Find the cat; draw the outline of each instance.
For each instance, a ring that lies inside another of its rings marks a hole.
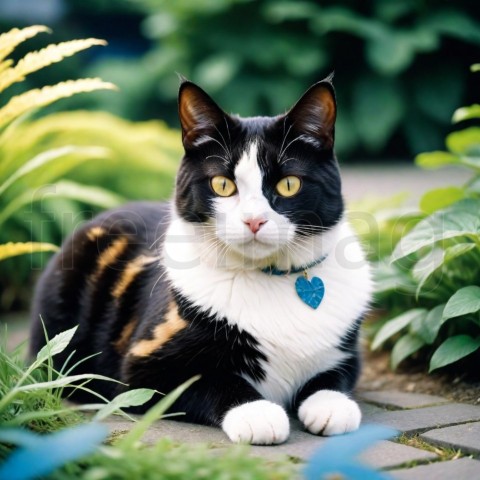
[[[360,324],[369,306],[372,289],[369,265],[344,213],[339,170],[334,151],[336,100],[330,76],[310,87],[288,112],[274,117],[243,118],[225,113],[201,87],[183,78],[178,99],[184,155],[178,171],[172,203],[135,202],[99,215],[69,237],[38,280],[32,311],[31,353],[37,352],[45,342],[41,318],[50,337],[78,325],[69,350],[55,357],[58,368],[75,349],[72,361],[91,356],[74,370],[111,376],[132,388],[147,387],[166,393],[196,374],[202,375],[171,407],[171,412],[185,412],[182,420],[221,427],[233,443],[276,444],[286,441],[290,430],[288,412],[295,414],[312,434],[334,435],[358,429],[362,412],[350,396],[360,371],[358,340]],[[97,382],[93,388],[109,399],[124,388],[109,382]],[[77,389],[77,400],[87,394]]]

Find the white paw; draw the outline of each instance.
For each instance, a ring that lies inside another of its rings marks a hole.
[[[299,418],[307,429],[312,433],[317,435],[321,434],[327,436],[341,434],[353,431],[359,428],[361,420],[361,412],[356,402],[350,399],[344,394],[340,392],[329,390],[323,390],[317,392],[306,399],[301,405],[298,412]]]
[[[222,423],[222,428],[232,442],[261,445],[278,444],[283,442],[288,438],[290,429],[288,416],[283,408],[276,404],[266,400],[258,400],[235,407],[228,411]]]

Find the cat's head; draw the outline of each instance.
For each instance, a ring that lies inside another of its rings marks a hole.
[[[308,239],[319,237],[338,223],[343,213],[340,175],[333,150],[336,113],[335,93],[329,78],[313,85],[287,113],[274,117],[260,117],[242,118],[225,113],[201,88],[189,81],[183,81],[179,93],[179,113],[185,152],[177,177],[175,200],[178,215],[185,221],[204,227],[205,236],[225,251],[234,253],[249,262],[270,263],[281,257],[291,257],[293,263],[311,259],[308,250]]]

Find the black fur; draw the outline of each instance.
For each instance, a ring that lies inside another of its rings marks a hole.
[[[104,213],[86,224],[65,241],[63,248],[52,260],[39,281],[32,310],[31,354],[35,354],[45,344],[41,315],[50,338],[78,324],[78,329],[68,350],[54,358],[59,369],[73,350],[71,364],[83,358],[96,355],[77,366],[75,373],[92,372],[112,377],[128,384],[130,388],[149,387],[166,393],[198,373],[202,377],[171,408],[187,414],[179,419],[217,425],[232,406],[262,398],[244,376],[260,381],[266,376],[261,364],[268,361],[255,338],[222,318],[215,318],[172,289],[165,280],[160,262],[152,259],[160,254],[162,237],[169,223],[169,204],[135,203]],[[185,81],[180,88],[180,115],[185,153],[177,176],[175,202],[180,216],[188,222],[201,223],[213,216],[212,201],[215,196],[209,180],[216,175],[233,177],[235,167],[246,145],[253,137],[259,139],[260,167],[264,174],[263,191],[272,208],[303,228],[301,234],[317,233],[319,227],[330,228],[338,222],[344,212],[340,178],[333,148],[335,113],[335,100],[332,87],[328,80],[313,86],[287,114],[272,118],[259,117],[244,119],[224,114],[200,87]],[[359,369],[356,341],[358,329],[357,325],[339,348],[352,354],[336,371],[325,372],[312,379],[298,391],[292,405],[295,410],[304,398],[322,387],[348,392],[353,388]],[[275,191],[278,180],[292,173],[302,179],[302,189],[295,197],[286,200]],[[109,399],[121,391],[121,387],[108,381],[88,385]],[[151,350],[149,345],[155,344],[159,328],[167,340]],[[93,399],[78,389],[74,398],[84,401]],[[133,269],[136,262],[147,257],[147,262],[137,271]],[[143,345],[145,355],[131,354],[139,345]]]

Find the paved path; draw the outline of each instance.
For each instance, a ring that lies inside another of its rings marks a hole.
[[[379,469],[387,470],[393,479],[418,480],[469,480],[480,479],[480,430],[480,406],[452,403],[443,398],[429,395],[394,392],[363,392],[357,396],[361,403],[364,424],[377,423],[393,427],[403,433],[400,437],[391,441],[383,441],[376,444],[362,455],[363,461]],[[207,443],[212,449],[220,449],[231,444],[225,434],[219,429],[169,420],[162,420],[151,427],[144,439],[148,444],[162,437],[167,436],[178,442],[191,443]],[[325,438],[314,436],[304,431],[298,422],[292,420],[292,433],[287,443],[276,446],[251,446],[251,454],[271,459],[286,457],[301,461],[307,460],[311,454],[325,442]],[[106,421],[111,431],[123,431],[131,428],[132,424],[118,417]]]

